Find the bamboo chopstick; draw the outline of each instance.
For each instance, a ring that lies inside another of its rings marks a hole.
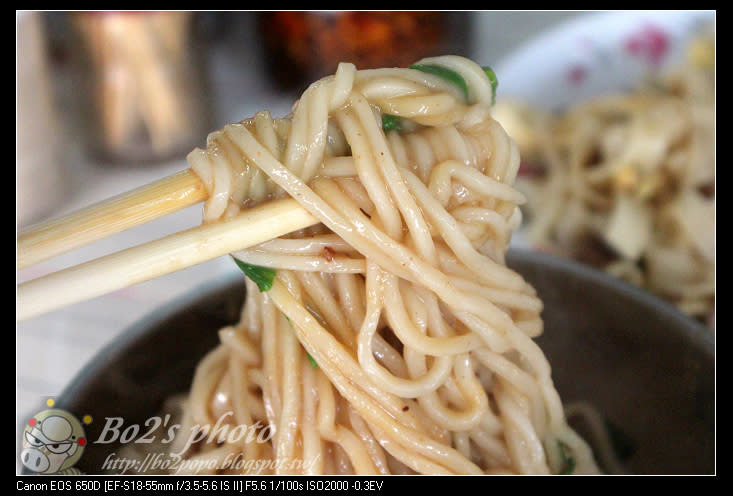
[[[147,243],[118,252],[20,284],[17,288],[17,320],[24,320],[70,304],[86,300],[195,265],[263,242],[318,223],[318,220],[293,199],[288,198],[267,203],[242,212],[237,216],[225,222],[206,224]]]
[[[188,169],[141,187],[95,204],[57,219],[52,219],[30,227],[19,234],[17,242],[18,251],[17,268],[24,268],[114,234],[172,213],[205,200],[208,196],[205,186],[194,172]]]

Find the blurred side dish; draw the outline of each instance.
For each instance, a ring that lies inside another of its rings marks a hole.
[[[494,115],[518,144],[523,159],[516,185],[528,196],[524,211],[524,234],[534,248],[569,257],[604,270],[641,287],[675,304],[680,310],[701,320],[714,329],[715,297],[715,39],[712,31],[691,41],[684,64],[672,73],[651,77],[633,91],[623,94],[610,94],[587,101],[557,113],[550,113],[518,101],[498,101]]]

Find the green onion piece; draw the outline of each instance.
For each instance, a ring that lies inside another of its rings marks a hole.
[[[319,366],[318,365],[314,358],[307,352],[306,353],[307,357],[310,364],[313,368],[317,368]],[[290,324],[292,327],[292,324],[288,316],[283,314],[287,320]]]
[[[492,89],[492,103],[496,101],[496,92],[498,85],[498,79],[495,73],[491,67],[487,66],[483,66],[482,68],[488,77],[490,81]]]
[[[563,461],[563,467],[559,473],[561,475],[569,475],[573,473],[575,469],[576,463],[575,458],[571,455],[572,451],[567,444],[562,441],[558,440],[557,442]]]
[[[232,256],[233,260],[246,276],[250,278],[258,287],[261,292],[265,292],[271,289],[276,272],[274,269],[247,264]]]
[[[396,116],[387,114],[382,114],[382,127],[384,131],[390,131],[394,130],[398,131],[398,132],[402,130],[402,122],[400,118]]]
[[[411,68],[435,75],[459,87],[463,93],[466,101],[468,101],[469,96],[468,87],[463,77],[455,71],[441,66],[429,64],[414,64],[409,67]]]
[[[318,368],[318,365],[314,358],[308,353],[306,353],[311,366],[314,368]]]

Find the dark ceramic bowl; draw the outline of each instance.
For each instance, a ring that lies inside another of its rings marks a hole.
[[[538,341],[552,365],[555,384],[564,402],[584,401],[596,407],[610,431],[618,459],[629,474],[711,474],[715,472],[715,365],[713,332],[651,295],[601,273],[569,261],[535,253],[511,251],[507,261],[535,287],[544,302],[545,332]],[[119,444],[96,444],[108,417],[122,417],[125,427],[138,423],[144,432],[144,421],[158,413],[166,396],[188,390],[195,366],[202,356],[217,344],[217,329],[238,319],[245,288],[241,279],[229,279],[210,285],[140,321],[90,363],[58,399],[58,406],[79,417],[89,414],[95,419],[86,429],[90,442],[76,467],[86,473],[99,473],[108,455],[119,453]]]

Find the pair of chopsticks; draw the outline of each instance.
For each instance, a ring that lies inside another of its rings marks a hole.
[[[242,211],[238,216],[226,221],[200,225],[187,230],[117,252],[22,283],[17,286],[17,320],[25,320],[79,302],[199,264],[318,223],[317,219],[290,197]],[[188,169],[64,216],[32,226],[19,233],[17,243],[17,269],[22,269],[112,235],[167,215],[208,199],[208,192],[195,172]]]

